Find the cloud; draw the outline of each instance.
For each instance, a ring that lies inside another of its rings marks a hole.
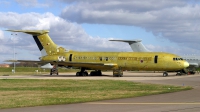
[[[153,52],[168,52],[172,53],[177,54],[180,56],[191,55],[199,55],[200,51],[192,48],[190,48],[183,46],[180,48],[176,47],[178,48],[175,48],[171,46],[165,46],[153,45],[149,44],[145,46],[147,47],[146,48]]]
[[[86,2],[82,2],[78,0],[72,3],[70,0],[65,0],[66,3],[71,3],[71,5],[67,6],[62,12],[60,16],[65,19],[74,22],[80,23],[99,24],[105,24],[126,25],[135,26],[143,28],[147,31],[152,32],[155,36],[160,38],[164,38],[178,44],[180,47],[185,46],[194,49],[199,50],[200,46],[199,41],[200,43],[200,14],[199,9],[200,11],[200,5],[194,0],[188,0],[190,1],[182,0],[159,0],[161,1],[155,0],[136,0],[132,1],[128,0],[116,0],[98,1],[94,2],[93,0],[87,0]]]
[[[49,5],[48,2],[43,3],[39,3],[38,0],[16,0],[14,1],[22,6],[29,7],[35,7],[39,8],[42,7],[40,8],[46,7],[50,7],[50,3]]]
[[[0,6],[2,7],[9,6],[10,5],[10,1],[2,0],[0,2]]]
[[[6,38],[3,31],[1,29],[0,31],[0,43],[1,41],[0,48],[0,53],[2,57],[2,55],[11,54],[13,50],[11,50],[11,47],[6,46],[6,42],[9,40],[7,39]]]
[[[125,46],[127,47],[117,47],[120,46],[116,43],[114,43],[107,40],[112,39],[112,38],[93,37],[87,34],[81,26],[77,24],[67,21],[51,13],[46,13],[42,14],[36,13],[26,13],[20,14],[12,12],[7,12],[9,13],[0,13],[0,26],[4,29],[9,29],[30,30],[40,30],[45,29],[50,31],[49,35],[55,43],[61,46],[65,47],[69,49],[78,50],[91,51],[89,50],[96,51],[125,51],[130,50],[129,46],[126,44],[120,44]],[[15,52],[21,52],[21,50],[28,50],[25,52],[30,53],[32,53],[32,55],[37,55],[39,58],[40,54],[40,53],[32,37],[32,36],[22,33],[14,32],[9,32],[5,31],[3,34],[3,31],[0,31],[0,39],[4,39],[6,41],[5,42],[1,44],[4,46],[1,51],[0,49],[0,53],[4,53],[3,49],[5,49],[9,51],[13,51],[13,45],[14,43],[17,51]],[[24,57],[20,57],[18,58],[22,58]]]
[[[87,0],[83,2],[80,0],[58,0],[67,4],[66,8],[62,12],[60,16],[57,16],[49,12],[42,14],[33,12],[20,14],[13,12],[0,12],[0,23],[1,29],[45,29],[50,31],[49,35],[50,35],[55,43],[66,48],[75,50],[88,51],[132,51],[130,47],[127,43],[115,42],[111,42],[107,40],[117,38],[113,37],[105,38],[96,36],[96,37],[90,35],[86,33],[79,23],[102,24],[108,24],[127,25],[141,27],[151,32],[159,38],[165,38],[173,42],[179,43],[180,48],[188,50],[192,53],[195,52],[199,52],[198,48],[200,47],[198,42],[200,41],[199,36],[200,30],[199,23],[200,11],[199,13],[200,6],[197,4],[189,4],[183,0],[164,1],[146,0],[141,1],[137,0],[132,1],[128,0],[100,0],[102,1],[94,0]],[[19,55],[23,53],[25,49],[27,54],[28,53],[32,54],[35,59],[41,55],[32,37],[29,35],[21,33],[17,33],[17,36],[11,36],[11,32],[4,32],[0,30],[0,41],[2,41],[0,52],[5,57],[1,58],[0,56],[0,61],[8,55],[12,54],[13,48],[13,43],[15,43],[16,49],[20,52]],[[184,50],[180,49],[175,49],[171,47],[151,45],[150,50],[155,51],[161,51],[178,53],[185,52]],[[39,7],[37,6],[45,7],[49,7],[47,6],[37,5],[41,3],[36,0],[26,6],[28,7]],[[17,2],[25,7],[24,1],[18,0]],[[18,58],[25,58],[29,59],[29,56],[18,56]]]
[[[1,42],[4,41],[5,38],[4,35],[3,31],[0,30],[0,40]]]
[[[97,1],[89,0],[82,2],[78,0],[74,0],[78,3],[68,6],[62,11],[61,16],[62,17],[67,19],[71,21],[74,21],[80,23],[85,23],[83,22],[92,23],[98,23],[119,24],[134,25],[139,22],[151,22],[151,18],[156,19],[151,17],[156,17],[156,15],[150,14],[155,11],[159,11],[159,9],[161,13],[163,9],[177,7],[183,7],[186,3],[183,2],[178,0],[174,1],[168,1],[146,0],[140,1],[142,0],[133,0],[135,1],[125,0],[121,1],[121,0],[106,0]],[[70,2],[70,0],[65,0],[65,2]]]
[[[110,11],[121,10],[125,10],[131,12],[143,12],[157,10],[163,9],[171,7],[175,7],[176,6],[181,7],[185,5],[186,5],[185,0],[179,0],[169,1],[163,0],[159,1],[155,0],[142,0],[144,1],[138,0],[131,1],[129,0],[122,0],[124,1],[118,0],[83,0],[85,1],[79,0],[59,0],[68,4],[74,4],[70,6],[69,9],[77,7],[79,9],[88,9],[93,10],[91,9],[102,11]],[[68,6],[65,8],[68,9]]]

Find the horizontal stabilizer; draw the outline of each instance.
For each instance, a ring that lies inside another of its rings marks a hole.
[[[143,40],[108,40],[111,41],[117,41],[121,42],[134,43],[141,42]]]
[[[49,31],[47,30],[7,30],[5,31],[17,32],[21,32],[33,35],[35,36],[40,35],[47,33],[49,33]]]

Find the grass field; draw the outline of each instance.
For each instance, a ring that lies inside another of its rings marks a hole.
[[[57,79],[51,80],[47,80],[39,79],[41,80],[33,79],[0,79],[0,109],[4,108],[25,107],[30,106],[47,105],[64,104],[95,101],[109,99],[125,98],[141,96],[148,95],[166,93],[192,89],[191,87],[185,87],[169,86],[163,85],[147,84],[131,82],[126,81],[106,80],[55,80]]]

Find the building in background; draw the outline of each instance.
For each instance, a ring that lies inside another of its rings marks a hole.
[[[0,64],[0,67],[10,67],[10,65],[8,64]]]

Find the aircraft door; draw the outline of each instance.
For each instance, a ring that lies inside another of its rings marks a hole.
[[[72,54],[70,54],[69,59],[70,63],[72,60]]]
[[[154,59],[154,63],[157,64],[158,62],[158,55],[155,55]]]

